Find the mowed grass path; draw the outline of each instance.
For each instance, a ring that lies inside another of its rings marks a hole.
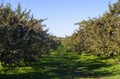
[[[118,56],[111,58],[100,58],[90,55],[78,55],[71,53],[69,53],[65,51],[59,52],[61,51],[54,51],[56,52],[52,52],[52,54],[48,56],[44,56],[41,58],[40,58],[39,62],[31,63],[30,65],[22,67],[4,68],[1,67],[0,72],[0,79],[120,79],[120,56]]]

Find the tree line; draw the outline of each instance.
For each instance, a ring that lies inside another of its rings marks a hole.
[[[56,48],[59,43],[60,42],[52,38],[55,38],[55,36],[49,34],[47,29],[44,30],[44,25],[41,23],[46,19],[39,19],[41,20],[35,19],[33,15],[30,15],[30,11],[24,10],[23,11],[19,3],[18,8],[17,6],[16,10],[12,10],[10,4],[8,4],[4,6],[2,4],[0,7],[0,61],[3,66],[11,66],[20,65],[20,63],[26,63],[34,61],[36,61],[40,58],[42,54],[49,54],[51,51],[52,50]]]
[[[88,20],[84,20],[81,22],[75,24],[78,25],[79,25],[79,29],[74,32],[71,36],[69,36],[62,40],[62,46],[63,44],[65,48],[69,51],[70,51],[80,54],[84,53],[89,54],[91,54],[99,56],[105,56],[110,57],[115,55],[119,55],[120,53],[120,0],[119,1],[113,4],[114,5],[109,4],[109,11],[104,13],[103,15],[98,17],[99,18],[89,18]]]

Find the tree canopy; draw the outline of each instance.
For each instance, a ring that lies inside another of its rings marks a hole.
[[[65,38],[62,43],[66,48],[67,49],[70,51],[72,51],[80,54],[81,53],[93,54],[99,56],[111,56],[115,55],[120,54],[120,0],[118,2],[113,4],[114,5],[109,4],[109,11],[104,13],[103,16],[101,16],[97,18],[91,18],[87,20],[83,20],[83,21],[75,24],[79,25],[79,29],[77,30],[76,31],[76,32],[71,35],[73,36],[67,37]]]
[[[8,66],[9,65],[13,65],[20,64],[20,62],[29,62],[36,61],[41,55],[47,53],[48,55],[50,51],[56,47],[58,43],[50,37],[52,37],[53,36],[48,33],[48,30],[44,30],[44,25],[42,25],[42,22],[46,19],[39,19],[41,20],[35,19],[31,14],[30,16],[30,11],[24,10],[23,11],[19,3],[18,8],[17,6],[16,10],[12,10],[10,4],[8,4],[5,6],[1,5],[0,8],[0,62],[4,65]]]

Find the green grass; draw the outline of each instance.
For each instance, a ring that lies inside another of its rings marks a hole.
[[[4,68],[0,67],[0,79],[99,79],[119,79],[120,77],[120,56],[117,56],[113,58],[99,58],[92,55],[78,55],[68,52],[64,51],[66,50],[61,50],[59,47],[59,49],[51,53],[51,55],[47,56],[42,56],[44,57],[40,58],[39,62],[31,63],[30,65],[23,67]]]

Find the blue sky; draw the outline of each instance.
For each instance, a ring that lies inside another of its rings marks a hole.
[[[64,37],[66,35],[68,36],[72,34],[75,30],[76,28],[77,30],[78,26],[75,26],[74,23],[79,22],[83,20],[89,19],[87,18],[90,17],[97,17],[101,15],[108,10],[108,5],[110,1],[111,3],[111,4],[115,2],[117,2],[117,0],[4,0],[4,4],[9,3],[11,3],[12,7],[13,8],[15,9],[19,2],[20,3],[21,3],[22,8],[25,9],[31,10],[31,14],[33,14],[35,18],[39,19],[43,19],[48,18],[47,20],[42,23],[47,25],[46,29],[47,28],[49,28],[49,33],[50,33],[57,36],[62,37]],[[1,3],[2,1],[2,0],[0,1]]]

